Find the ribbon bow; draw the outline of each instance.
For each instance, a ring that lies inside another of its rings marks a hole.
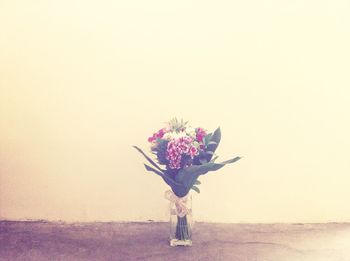
[[[182,217],[187,216],[185,215],[189,213],[189,210],[187,206],[186,207],[187,199],[187,195],[183,197],[177,197],[171,190],[167,190],[165,193],[165,198],[169,200],[171,203],[175,204],[175,208],[177,216]]]

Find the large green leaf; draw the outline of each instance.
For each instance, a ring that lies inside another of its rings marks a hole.
[[[194,165],[180,170],[175,179],[175,181],[184,185],[187,191],[188,190],[189,191],[194,184],[195,184],[198,177],[207,173],[210,171],[215,171],[221,168],[227,164],[233,163],[239,160],[241,158],[239,157],[235,157],[235,158],[219,163],[210,162],[202,165]]]
[[[205,151],[206,149],[207,154],[206,158],[208,162],[210,161],[214,154],[216,150],[219,145],[221,138],[221,131],[219,126],[214,132],[213,134],[208,137],[208,141],[207,139],[206,142],[207,145]]]
[[[184,186],[182,184],[175,181],[170,177],[166,174],[159,171],[145,164],[144,165],[147,171],[149,171],[153,172],[163,178],[163,179],[169,186],[173,188],[174,187],[180,187]]]
[[[206,147],[210,141],[212,134],[213,133],[209,133],[203,138],[203,142]]]
[[[188,193],[190,189],[189,189],[181,183],[177,182],[166,173],[167,172],[163,173],[161,172],[156,169],[145,164],[144,165],[147,171],[149,171],[153,172],[161,177],[171,188],[175,194],[179,197],[183,197],[188,194]]]
[[[136,146],[132,146],[141,153],[148,161],[148,162],[158,169],[160,171],[164,173],[164,170],[162,169],[149,157],[139,148]]]

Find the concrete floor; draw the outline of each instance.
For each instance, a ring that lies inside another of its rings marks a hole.
[[[291,260],[304,261],[350,261],[350,223],[306,224],[229,224],[195,223],[193,238],[194,242],[192,247],[169,247],[167,239],[168,223],[76,223],[72,224],[44,222],[22,222],[0,221],[0,260],[12,261],[21,260],[141,260],[217,260],[252,261],[287,261]]]

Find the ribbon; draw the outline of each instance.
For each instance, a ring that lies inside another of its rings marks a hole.
[[[172,204],[175,204],[175,208],[177,216],[182,217],[187,216],[185,215],[189,213],[189,210],[187,206],[186,207],[187,199],[187,195],[183,197],[178,197],[174,194],[172,190],[167,190],[165,193],[165,198],[169,200]]]

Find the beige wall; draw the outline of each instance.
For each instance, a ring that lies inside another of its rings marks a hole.
[[[201,194],[193,196],[196,220],[228,222],[305,222],[350,221],[350,116],[350,17],[350,4],[347,0],[321,1],[302,0],[292,1],[184,1],[153,0],[149,1],[39,1],[2,0],[0,7],[0,219],[43,219],[72,221],[111,220],[165,220],[167,203],[163,197],[166,187],[159,178],[143,169],[143,158],[130,147],[135,144],[147,150],[147,137],[174,115],[211,130],[220,125],[224,134],[218,152],[222,159],[237,155],[245,156],[243,160],[218,172],[202,177]]]

